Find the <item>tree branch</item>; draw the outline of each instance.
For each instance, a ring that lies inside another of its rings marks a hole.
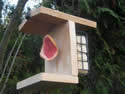
[[[23,10],[25,5],[28,0],[19,0],[16,8],[10,22],[7,28],[6,29],[0,44],[0,73],[1,71],[1,70],[4,58],[6,49],[7,49],[8,43],[12,34],[17,28],[19,24],[22,13]]]
[[[1,19],[3,6],[3,2],[4,1],[0,0],[0,25],[1,23]]]

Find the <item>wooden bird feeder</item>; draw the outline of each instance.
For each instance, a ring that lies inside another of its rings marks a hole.
[[[79,83],[78,76],[79,73],[84,73],[85,75],[88,71],[88,62],[87,39],[87,34],[85,33],[83,33],[85,31],[87,31],[93,28],[96,28],[96,22],[92,21],[82,18],[63,13],[58,11],[43,7],[41,7],[33,11],[31,11],[31,18],[27,20],[24,20],[20,26],[19,25],[19,30],[22,32],[33,34],[38,34],[43,36],[47,34],[51,35],[59,48],[59,53],[57,57],[54,60],[50,61],[45,61],[45,72],[37,74],[36,75],[26,79],[17,83],[17,88],[18,90],[25,89],[34,89],[43,88],[48,87],[46,88],[58,87],[62,85],[77,84]],[[81,33],[80,33],[78,32],[82,32],[82,35]]]

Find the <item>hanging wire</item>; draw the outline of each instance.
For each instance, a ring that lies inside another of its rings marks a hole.
[[[24,34],[17,49],[12,62],[10,67],[9,70],[8,74],[6,79],[0,92],[0,94],[3,94],[4,90],[6,87],[6,83],[7,83],[11,72],[15,62],[16,58],[17,55],[21,46],[26,35],[27,34]]]
[[[12,48],[9,54],[4,67],[0,80],[0,84],[5,74],[6,69],[8,65],[13,52],[16,46],[18,41],[22,34],[23,33],[19,33],[19,35],[16,40],[15,43]]]

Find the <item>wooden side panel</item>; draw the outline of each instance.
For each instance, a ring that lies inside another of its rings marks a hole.
[[[77,54],[76,41],[76,28],[74,27],[76,27],[74,22],[73,22],[69,20],[69,26],[70,40],[70,46],[71,54],[70,52],[71,58],[72,71],[72,75],[77,76],[78,75],[78,71],[77,58]]]
[[[52,32],[49,32],[49,33],[54,39],[59,49],[59,53],[57,57],[53,60],[48,62],[47,60],[45,63],[45,72],[50,73],[57,73],[73,75],[77,75],[78,74],[77,70],[78,71],[77,67],[76,63],[77,65],[77,61],[75,56],[74,58],[75,55],[73,54],[76,54],[75,48],[73,48],[75,40],[74,35],[75,37],[75,31],[71,32],[72,30],[71,28],[75,29],[75,26],[73,22],[69,21],[63,24],[61,24],[57,26],[56,25]],[[76,68],[75,66],[74,68],[75,64],[76,66]],[[72,25],[69,25],[70,24]],[[74,42],[71,42],[72,41]]]
[[[70,48],[70,39],[69,32],[69,28],[68,21],[67,23],[58,25],[57,27],[56,25],[52,32],[49,32],[49,33],[54,39],[59,49],[59,53],[57,57],[53,60],[48,62],[47,60],[45,63],[45,72],[50,73],[55,73],[70,74],[71,76],[72,72],[71,63]]]

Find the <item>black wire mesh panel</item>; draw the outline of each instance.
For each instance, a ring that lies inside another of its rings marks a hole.
[[[88,62],[89,64],[88,55],[88,38],[86,33],[78,33],[76,34],[77,36],[76,35],[77,43],[77,54],[78,66],[79,70],[86,71],[88,71],[89,67]]]

